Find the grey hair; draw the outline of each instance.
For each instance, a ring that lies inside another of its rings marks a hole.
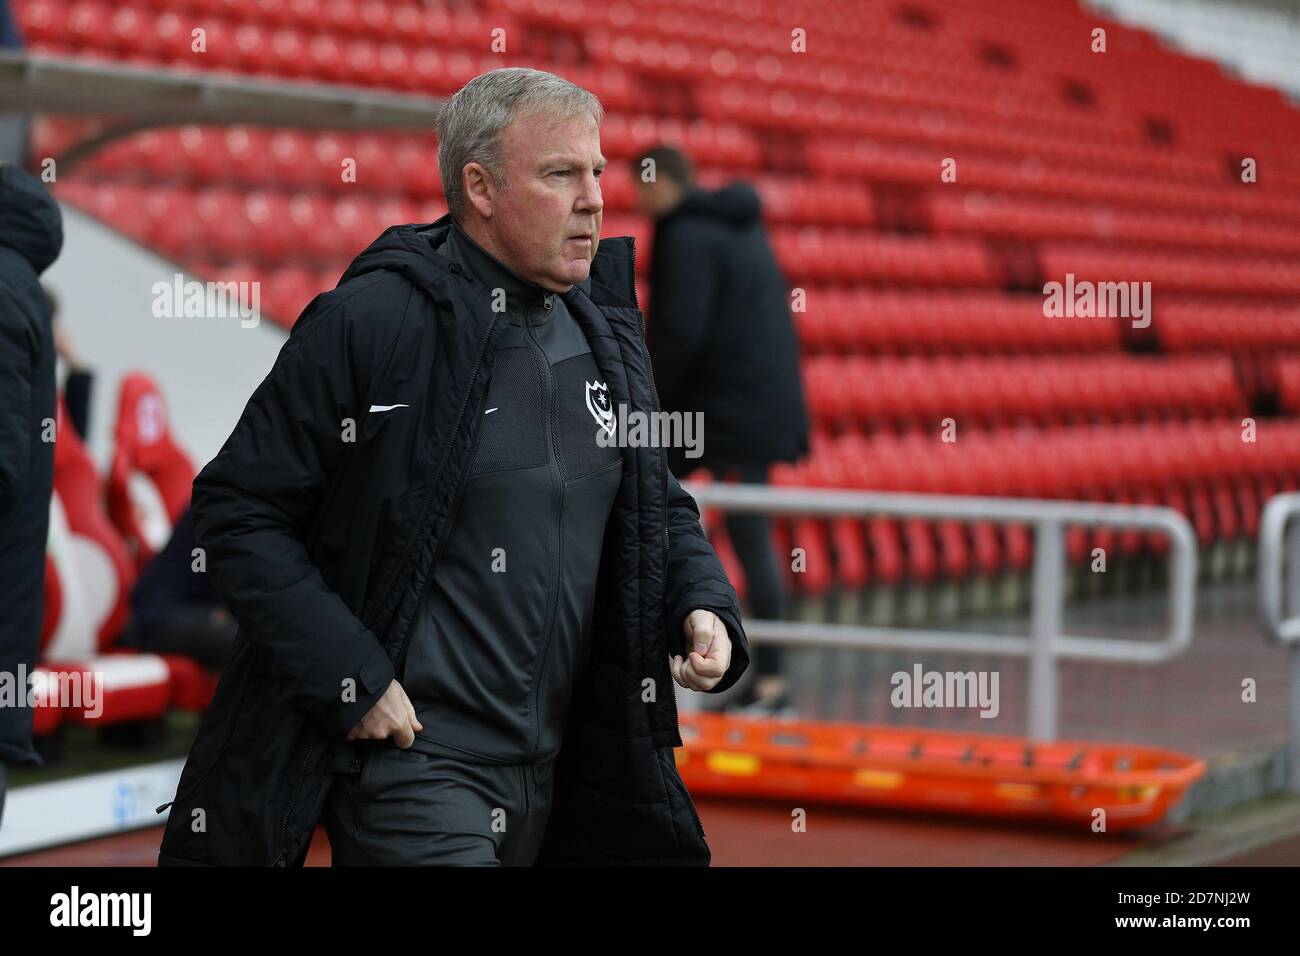
[[[561,120],[589,114],[599,127],[604,117],[603,106],[594,94],[555,74],[522,67],[510,67],[488,71],[472,79],[453,95],[440,111],[435,125],[438,142],[438,165],[448,209],[457,221],[462,221],[468,207],[463,184],[463,168],[473,161],[482,165],[501,189],[507,189],[501,132],[519,116],[536,111],[546,117]]]

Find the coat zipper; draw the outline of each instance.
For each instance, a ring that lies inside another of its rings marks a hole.
[[[291,814],[297,803],[303,787],[311,755],[315,751],[314,743],[308,750],[305,756],[298,786],[282,820],[282,836],[281,840],[282,850],[274,866],[282,867],[287,866],[287,824]]]
[[[630,243],[631,275],[630,274],[631,298],[635,309],[640,310],[637,293],[636,284],[636,250],[634,238]]]
[[[667,481],[668,466],[665,452],[661,451],[661,458],[663,465],[661,472],[661,509],[663,520],[664,542],[664,578],[666,582],[667,576],[670,540],[666,517]],[[651,362],[645,340],[643,328],[639,340],[646,361],[652,393],[657,411],[661,410]],[[637,311],[640,311],[636,292],[635,243],[631,242],[631,257],[632,267],[631,284],[632,300]],[[682,783],[682,790],[686,795],[688,805],[701,835],[705,833],[697,809],[687,787]],[[678,724],[679,720],[674,691],[671,701],[674,724]]]
[[[554,620],[558,610],[558,592],[560,585],[559,577],[563,568],[563,529],[564,485],[561,479],[559,485],[560,506],[557,537],[557,580],[549,595],[550,609],[546,617],[546,630],[543,640],[537,678],[533,691],[532,719],[534,728],[532,750],[536,751],[540,735],[540,695],[554,627]],[[558,417],[556,389],[544,349],[537,342],[526,313],[524,318],[525,326],[530,342],[537,352],[541,352],[542,363],[545,370],[544,377],[549,394],[551,409],[551,421],[550,434],[552,449],[551,477],[554,482],[558,477],[560,454],[555,428]]]

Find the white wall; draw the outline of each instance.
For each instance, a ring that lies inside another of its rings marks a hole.
[[[263,315],[256,326],[243,327],[239,318],[154,318],[154,283],[168,281],[180,270],[172,263],[141,248],[89,217],[63,204],[65,241],[62,254],[43,278],[60,300],[60,322],[65,324],[82,362],[96,373],[90,412],[90,452],[103,474],[111,456],[121,377],[126,371],[141,370],[151,373],[160,384],[170,415],[175,440],[200,468],[217,453],[234,427],[250,395],[270,369],[288,333]],[[60,386],[65,372],[60,362]]]
[[[1278,87],[1300,102],[1300,20],[1281,11],[1241,3],[1218,0],[1085,0],[1091,5],[1133,26],[1154,31],[1191,54],[1213,59],[1229,66],[1247,80],[1256,84]]]

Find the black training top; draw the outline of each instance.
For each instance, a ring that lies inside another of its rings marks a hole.
[[[469,476],[441,558],[433,571],[412,634],[402,682],[423,727],[412,747],[473,762],[536,763],[558,754],[574,680],[589,658],[596,580],[606,523],[622,479],[620,449],[598,445],[597,433],[612,404],[583,332],[559,296],[515,275],[456,225],[438,250],[490,289],[503,289],[508,328],[497,327],[497,350]]]

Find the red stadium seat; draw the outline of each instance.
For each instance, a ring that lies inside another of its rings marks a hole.
[[[58,602],[46,610],[50,633],[43,646],[39,676],[44,688],[73,684],[89,695],[93,684],[98,703],[81,694],[75,699],[50,698],[42,689],[45,706],[60,706],[60,716],[41,718],[42,730],[64,721],[109,724],[161,716],[165,712],[170,692],[169,674],[162,659],[150,654],[120,653],[114,648],[128,617],[128,593],[136,575],[125,544],[103,510],[101,484],[87,452],[69,423],[61,396],[56,419],[55,483],[50,509],[51,573],[57,580]]]
[[[188,456],[177,446],[171,432],[161,392],[152,377],[141,371],[126,374],[122,381],[115,434],[115,446],[107,482],[106,499],[110,516],[134,556],[139,571],[167,543],[174,524],[189,504],[191,486],[197,470]]]
[[[127,547],[103,508],[103,486],[86,449],[69,422],[61,395],[57,405],[54,492],[51,502],[52,554],[60,579],[63,601],[58,625],[48,645],[49,653],[58,656],[94,654],[111,646],[119,636],[128,616],[127,595],[136,575]]]

